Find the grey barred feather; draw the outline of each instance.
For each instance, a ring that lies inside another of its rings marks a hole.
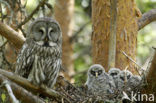
[[[88,76],[87,80],[85,84],[88,88],[89,93],[94,94],[92,95],[97,95],[102,96],[106,94],[110,94],[114,93],[115,88],[115,84],[114,83],[113,78],[106,73],[104,68],[102,68],[104,67],[98,64],[95,64],[91,66],[88,71]]]
[[[16,73],[26,78],[34,84],[39,85],[43,84],[51,88],[53,87],[55,83],[59,72],[62,65],[62,58],[61,60],[62,54],[62,37],[61,30],[58,23],[54,20],[49,18],[39,18],[32,23],[29,29],[29,33],[27,36],[26,41],[23,46],[18,56],[17,60],[16,69],[15,73]]]
[[[126,90],[127,84],[127,83],[129,80],[133,75],[129,70],[124,70],[119,73],[117,86],[118,90],[123,91],[125,88]]]
[[[142,80],[140,76],[134,75],[128,80],[127,86],[128,85],[131,91],[132,90],[135,89],[133,90],[138,89],[138,86],[139,88],[142,84],[141,85],[142,81]]]
[[[110,68],[110,71],[109,69],[108,73],[113,79],[116,86],[117,86],[118,78],[119,75],[121,71],[119,68]]]

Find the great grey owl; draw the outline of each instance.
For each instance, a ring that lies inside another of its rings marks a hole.
[[[128,81],[127,84],[129,86],[130,90],[134,90],[139,88],[137,87],[141,87],[142,83],[142,80],[140,76],[134,75],[132,76],[131,77]]]
[[[122,71],[118,68],[110,68],[110,71],[109,69],[108,74],[112,77],[114,81],[116,86],[117,86],[118,79],[119,73]]]
[[[62,54],[62,35],[60,27],[58,23],[58,22],[51,18],[46,17],[42,17],[35,20],[30,26],[28,30],[28,34],[27,35],[26,40],[18,56],[16,65],[16,69],[15,73],[16,73],[21,76],[26,78],[34,84],[39,85],[43,84],[47,86],[48,87],[52,88],[55,83],[60,69],[62,65],[62,58],[61,60]]]
[[[118,90],[122,91],[126,89],[127,87],[127,83],[129,80],[133,75],[129,70],[124,70],[120,72],[118,78],[117,86]]]
[[[88,88],[89,93],[95,95],[103,96],[105,94],[110,94],[114,92],[115,86],[114,82],[112,78],[112,77],[109,76],[105,71],[104,67],[99,64],[95,64],[91,66],[88,71],[88,76],[87,80],[85,84]]]

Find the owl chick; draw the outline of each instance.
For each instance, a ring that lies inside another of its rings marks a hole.
[[[88,71],[88,76],[87,80],[85,84],[88,88],[89,93],[94,94],[92,95],[96,95],[103,96],[105,94],[113,93],[114,91],[115,85],[113,80],[105,71],[104,67],[99,64],[95,64],[91,66]]]
[[[118,79],[119,73],[122,71],[118,68],[110,68],[110,71],[109,69],[108,73],[113,79],[116,86],[117,86]]]
[[[127,84],[130,89],[131,90],[135,90],[136,89],[141,85],[142,81],[141,77],[136,75],[132,75],[134,76],[131,76],[127,83]]]
[[[52,88],[56,81],[56,79],[57,77],[62,64],[62,59],[61,61],[62,53],[62,35],[60,27],[58,23],[54,19],[46,17],[42,17],[35,20],[29,27],[28,33],[26,39],[26,40],[18,56],[17,60],[15,73],[16,73],[21,76],[26,78],[32,82],[34,84],[39,85],[43,84],[51,88]]]
[[[125,90],[126,86],[127,88],[127,83],[129,80],[133,75],[129,70],[124,70],[120,72],[118,78],[117,86],[118,90],[122,91]]]

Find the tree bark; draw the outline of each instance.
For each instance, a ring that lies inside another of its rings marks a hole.
[[[156,21],[156,9],[153,9],[143,14],[141,18],[138,20],[138,24],[139,28],[138,27],[139,31],[141,29],[148,24],[154,21]]]
[[[122,51],[126,52],[129,56],[135,60],[136,60],[136,54],[137,32],[138,28],[137,21],[136,6],[134,0],[128,1],[122,0],[118,0],[117,3],[117,25],[116,34],[116,60],[115,67],[117,67],[121,69],[122,70],[126,68],[126,66],[128,66],[131,72],[136,73],[135,69],[135,65],[127,58],[122,54]],[[92,46],[93,62],[96,63],[102,64],[106,69],[107,72],[109,70],[108,65],[108,58],[109,52],[108,54],[109,49],[110,31],[110,8],[111,6],[110,1],[106,0],[93,0],[92,3],[92,17],[93,27],[92,39]]]
[[[58,21],[61,27],[63,36],[63,41],[62,45],[63,51],[62,49],[63,53],[63,59],[62,57],[63,62],[63,65],[64,67],[67,71],[65,73],[66,78],[70,79],[70,77],[74,72],[73,57],[72,59],[73,52],[72,43],[70,42],[70,38],[72,35],[73,25],[73,21],[74,5],[74,0],[56,0],[56,3],[54,8],[54,12],[56,20]]]

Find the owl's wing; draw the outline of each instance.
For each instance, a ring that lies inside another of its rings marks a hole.
[[[22,48],[18,56],[16,64],[16,68],[15,73],[26,78],[27,78],[29,74],[31,71],[34,59],[34,57],[32,53],[33,52],[33,48],[29,47],[27,43],[25,43],[22,47]]]

